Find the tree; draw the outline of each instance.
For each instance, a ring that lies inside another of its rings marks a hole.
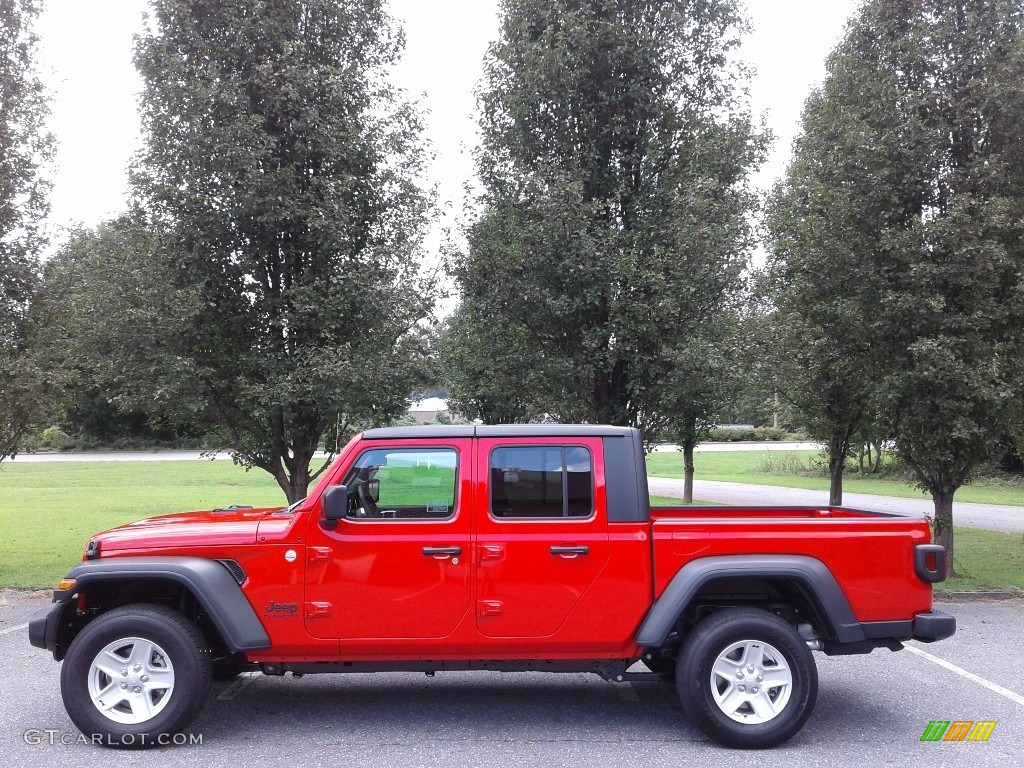
[[[552,401],[562,393],[547,394],[547,388],[564,379],[547,368],[544,357],[535,354],[522,329],[506,327],[475,311],[473,305],[462,303],[445,321],[440,336],[439,355],[444,367],[445,382],[449,393],[448,403],[451,410],[469,419],[491,424],[536,422],[545,419],[542,403]]]
[[[67,240],[44,265],[42,284],[36,298],[36,309],[47,317],[46,337],[38,340],[35,348],[50,361],[50,369],[62,371],[65,383],[62,427],[78,437],[99,439],[108,442],[125,437],[172,438],[183,430],[191,433],[213,422],[187,376],[166,376],[166,343],[168,328],[188,316],[180,314],[180,294],[166,290],[174,277],[167,265],[155,256],[160,238],[147,225],[141,211],[135,210],[91,228],[71,232]]]
[[[720,412],[731,402],[735,401],[742,386],[742,368],[745,355],[739,353],[740,328],[734,318],[726,315],[704,325],[699,335],[688,342],[685,348],[679,351],[671,366],[671,378],[666,384],[673,397],[664,401],[659,409],[663,424],[653,432],[656,439],[677,443],[683,453],[684,481],[683,501],[688,504],[693,502],[693,484],[695,472],[694,452],[696,447],[719,421]]]
[[[759,340],[763,358],[761,368],[782,401],[796,414],[798,427],[826,446],[830,478],[830,505],[842,504],[844,465],[861,433],[878,423],[879,380],[886,361],[880,353],[877,317],[891,284],[884,266],[887,259],[878,222],[893,216],[893,192],[917,172],[916,158],[869,158],[870,128],[850,115],[876,115],[883,86],[851,60],[850,38],[828,57],[826,81],[807,98],[793,157],[783,181],[774,188],[765,221],[770,255],[761,277],[760,298],[768,304]]]
[[[35,67],[37,37],[32,27],[40,9],[36,0],[0,0],[0,461],[16,453],[18,441],[31,426],[36,425],[48,406],[49,379],[32,352],[32,342],[41,319],[31,315],[31,303],[39,282],[39,254],[45,242],[42,223],[48,211],[49,183],[42,171],[52,155],[53,139],[44,126],[49,104]]]
[[[271,472],[291,502],[303,497],[313,476],[308,462],[324,437],[330,450],[355,427],[385,422],[405,409],[425,353],[423,324],[431,305],[431,283],[419,271],[420,242],[433,200],[420,181],[424,165],[419,116],[385,77],[403,48],[403,35],[378,1],[360,0],[245,0],[227,4],[211,0],[157,0],[148,30],[136,42],[135,63],[145,83],[140,105],[146,146],[133,164],[133,188],[157,239],[149,257],[168,273],[164,304],[171,304],[158,349],[135,350],[125,369],[141,373],[151,405],[171,391],[197,397],[228,433],[236,461]]]
[[[882,227],[892,272],[891,290],[885,297],[885,333],[894,363],[884,394],[900,454],[934,498],[937,540],[947,548],[949,573],[953,573],[953,494],[992,453],[1013,397],[1012,362],[1021,349],[1024,194],[1024,153],[1019,138],[1019,117],[1024,111],[1024,95],[1019,87],[1024,71],[1023,7],[1009,0],[986,0],[982,2],[924,3],[918,6],[891,8],[882,3],[871,9],[887,44],[879,55],[870,51],[864,32],[857,41],[869,66],[891,72],[894,57],[904,63],[887,106],[894,124],[902,127],[897,155],[914,158],[920,166],[916,178],[899,190],[902,208],[911,215]]]
[[[655,2],[630,0],[506,0],[502,6],[502,35],[489,51],[479,95],[481,142],[475,161],[482,188],[476,218],[469,227],[466,252],[453,264],[476,349],[488,350],[502,362],[492,381],[511,369],[542,374],[512,380],[531,389],[525,398],[554,419],[636,425],[654,434],[676,401],[674,368],[702,327],[724,309],[727,297],[737,289],[751,238],[747,216],[754,202],[746,176],[762,155],[764,138],[754,127],[744,105],[745,72],[729,62],[743,23],[733,0]],[[488,385],[481,365],[478,390],[501,391],[503,384]]]
[[[839,236],[809,243],[793,215],[784,216],[777,227],[795,254],[814,256],[797,289],[815,291],[815,284],[836,285],[824,309],[808,299],[809,317],[827,310],[844,318],[830,338],[846,346],[826,345],[822,352],[835,355],[835,382],[860,369],[875,375],[875,393],[901,455],[934,500],[937,539],[947,548],[949,572],[953,572],[952,507],[954,493],[991,454],[1016,388],[1011,368],[1021,348],[1024,196],[1024,148],[1019,140],[1019,118],[1024,112],[1024,41],[1021,37],[1024,9],[1014,0],[866,2],[829,61],[829,79],[820,97],[812,98],[807,111],[818,115],[819,151],[800,154],[797,183],[791,173],[789,195],[803,199],[797,212],[809,210]],[[817,342],[811,326],[809,344]]]

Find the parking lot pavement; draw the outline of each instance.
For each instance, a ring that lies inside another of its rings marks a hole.
[[[766,756],[727,750],[714,745],[686,723],[671,685],[653,683],[611,684],[589,675],[466,673],[307,676],[301,679],[246,676],[232,683],[217,683],[192,732],[202,743],[118,756],[103,748],[75,743],[78,733],[65,714],[59,692],[59,667],[46,652],[28,646],[24,622],[47,602],[0,594],[0,658],[5,669],[0,694],[0,742],[8,764],[31,768],[69,765],[109,767],[112,759],[135,766],[224,768],[255,764],[274,766],[472,766],[494,764],[521,766],[679,766],[698,761],[724,766],[744,766],[761,759],[835,768],[862,768],[866,765],[997,766],[1019,765],[1024,735],[1024,704],[913,652],[876,651],[867,656],[829,658],[815,653],[820,675],[819,703],[807,725],[794,739]],[[996,687],[1024,697],[1024,657],[1015,650],[1024,632],[1024,604],[967,602],[939,605],[958,617],[959,633],[953,638],[921,649]],[[997,724],[987,742],[921,742],[922,733],[931,720],[995,720]]]

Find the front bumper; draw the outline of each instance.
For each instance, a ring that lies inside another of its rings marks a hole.
[[[38,612],[29,622],[28,631],[30,645],[48,650],[54,654],[55,659],[60,660],[64,654],[57,655],[58,636],[61,623],[68,604],[64,602],[57,602]]]

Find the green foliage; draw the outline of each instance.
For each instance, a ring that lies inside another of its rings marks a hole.
[[[57,427],[49,427],[44,429],[41,435],[40,442],[41,447],[59,450],[67,450],[73,443],[73,439],[67,434]]]
[[[718,442],[763,441],[780,441],[794,439],[792,434],[780,428],[766,427],[738,428],[734,427],[712,427],[704,434],[703,439],[707,441]]]
[[[854,146],[862,127],[849,125],[851,109],[873,110],[875,94],[861,92],[861,75],[845,66],[842,47],[829,57],[828,78],[808,99],[802,117],[802,131],[794,146],[794,156],[783,181],[774,190],[766,218],[770,255],[760,283],[760,295],[769,308],[756,336],[759,352],[758,377],[777,392],[793,421],[807,434],[827,446],[833,480],[832,504],[842,503],[842,477],[846,458],[852,453],[858,433],[869,428],[876,418],[877,368],[874,319],[888,280],[866,268],[877,219],[877,209],[886,204],[875,167],[859,168],[842,151]]]
[[[901,3],[873,0],[864,4],[828,63],[828,80],[809,100],[795,160],[772,213],[778,304],[786,325],[795,330],[782,349],[819,398],[811,415],[821,414],[841,432],[853,434],[864,425],[857,416],[881,414],[901,456],[935,500],[939,539],[951,549],[952,497],[990,453],[1009,422],[1009,405],[1020,396],[1021,377],[1013,371],[1021,354],[1024,313],[1022,283],[1024,208],[1024,153],[1019,137],[1020,114],[1024,114],[1024,41],[1021,36],[1024,9],[1014,0]]]
[[[52,362],[53,369],[63,371],[62,427],[87,445],[92,441],[113,442],[130,439],[173,440],[183,434],[175,425],[184,424],[196,408],[196,393],[170,377],[160,378],[161,393],[153,394],[146,385],[163,371],[160,358],[167,353],[166,328],[181,318],[178,301],[181,295],[173,290],[170,271],[155,256],[159,243],[138,210],[92,228],[74,231],[56,254],[45,264],[43,284],[37,297],[37,308],[48,317],[46,333],[36,344]],[[145,377],[140,375],[138,360],[146,360]],[[162,420],[152,417],[145,409],[164,415]]]
[[[544,421],[544,403],[551,403],[561,398],[563,393],[555,387],[566,377],[558,373],[555,363],[537,351],[522,328],[501,321],[480,311],[473,304],[463,303],[444,322],[439,339],[439,353],[450,395],[448,402],[450,408],[470,420],[478,420],[486,424],[521,423]]]
[[[467,234],[468,251],[454,257],[453,270],[463,293],[463,307],[451,326],[450,394],[460,410],[488,421],[526,420],[543,416],[557,420],[633,424],[654,431],[666,417],[685,421],[690,415],[670,413],[676,404],[693,402],[709,386],[703,383],[687,398],[680,389],[691,379],[682,373],[708,370],[692,347],[737,290],[751,238],[747,216],[754,202],[746,176],[762,155],[764,138],[753,126],[744,103],[745,72],[729,62],[742,22],[733,0],[653,2],[614,0],[509,0],[503,4],[501,35],[488,54],[479,95],[481,144],[475,160],[482,187],[477,214]]]
[[[157,0],[148,30],[137,40],[135,60],[145,86],[140,105],[147,144],[133,166],[132,185],[143,211],[137,222],[151,247],[125,254],[157,288],[152,304],[147,285],[138,285],[121,300],[120,328],[131,335],[141,314],[147,323],[139,341],[120,351],[114,361],[126,386],[118,396],[126,406],[222,425],[238,462],[272,473],[290,501],[302,497],[312,476],[308,461],[323,437],[333,451],[358,427],[385,423],[406,409],[406,395],[415,389],[428,348],[423,320],[430,312],[433,287],[420,271],[421,240],[432,200],[420,181],[424,162],[417,111],[385,79],[403,47],[402,33],[378,3],[324,0],[245,0],[228,4],[206,0]]]
[[[45,242],[41,224],[48,211],[49,183],[42,173],[53,152],[53,138],[44,128],[49,104],[36,70],[37,37],[32,28],[41,8],[36,0],[0,0],[0,461],[16,452],[19,440],[30,429],[44,422],[49,414],[49,397],[54,378],[33,350],[33,344],[43,320],[31,307],[39,283],[39,254]]]
[[[899,126],[897,146],[884,146],[875,159],[890,158],[914,171],[894,192],[902,211],[879,226],[879,241],[888,257],[890,284],[884,302],[885,341],[894,363],[884,394],[886,410],[891,414],[899,452],[937,502],[938,531],[950,527],[953,494],[990,455],[1007,420],[1007,409],[1021,383],[1013,375],[1012,364],[1022,348],[1024,320],[1021,289],[1024,260],[1024,161],[1017,125],[1024,106],[1020,83],[1024,75],[1024,8],[1007,0],[949,4],[927,3],[912,13],[879,4],[865,20],[871,22],[872,47],[882,32],[882,57],[868,45],[867,30],[861,30],[856,51],[865,69],[880,78],[890,70],[893,51],[904,63],[903,79],[888,83],[896,94],[882,103],[887,124]]]

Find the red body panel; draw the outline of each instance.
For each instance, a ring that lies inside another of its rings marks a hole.
[[[916,613],[930,611],[932,603],[932,586],[920,580],[914,572],[913,547],[930,541],[930,530],[926,520],[893,516],[885,517],[845,509],[722,508],[659,508],[652,511],[654,543],[655,591],[659,596],[681,567],[696,557],[745,554],[781,554],[811,556],[825,563],[838,581],[859,620],[863,622],[908,619]]]
[[[350,641],[395,641],[403,643],[448,637],[471,611],[472,546],[471,523],[474,498],[470,439],[436,441],[430,446],[455,449],[458,459],[454,515],[448,520],[341,520],[333,531],[320,526],[319,512],[305,515],[309,551],[305,576],[306,628],[312,636]],[[461,555],[424,555],[423,547],[458,547]],[[418,447],[415,441],[392,442],[389,447]]]
[[[322,522],[322,492],[341,481],[368,445],[357,437],[344,450],[307,499],[293,511],[253,510],[195,513],[154,518],[98,534],[103,558],[121,555],[183,555],[236,560],[248,574],[242,589],[271,637],[271,648],[248,655],[253,661],[371,661],[509,659],[629,659],[641,654],[633,639],[643,619],[679,569],[696,558],[718,555],[787,554],[818,558],[835,574],[859,621],[905,620],[931,609],[931,587],[915,576],[913,546],[929,541],[928,522],[841,509],[767,508],[688,508],[652,510],[650,522],[609,522],[602,438],[511,437],[374,440],[373,447],[451,449],[457,456],[454,512],[446,519],[341,519],[333,530]],[[498,446],[567,446],[586,448],[592,457],[592,515],[549,519],[509,519],[492,515],[488,481],[490,452]],[[423,547],[458,548],[458,553],[426,554]],[[560,553],[559,547],[587,548],[584,554]]]
[[[165,515],[141,520],[98,534],[95,538],[102,539],[105,555],[119,553],[136,555],[140,549],[160,549],[169,547],[220,544],[227,546],[251,545],[256,542],[257,532],[260,521],[271,509],[242,509],[234,510],[195,512]]]

